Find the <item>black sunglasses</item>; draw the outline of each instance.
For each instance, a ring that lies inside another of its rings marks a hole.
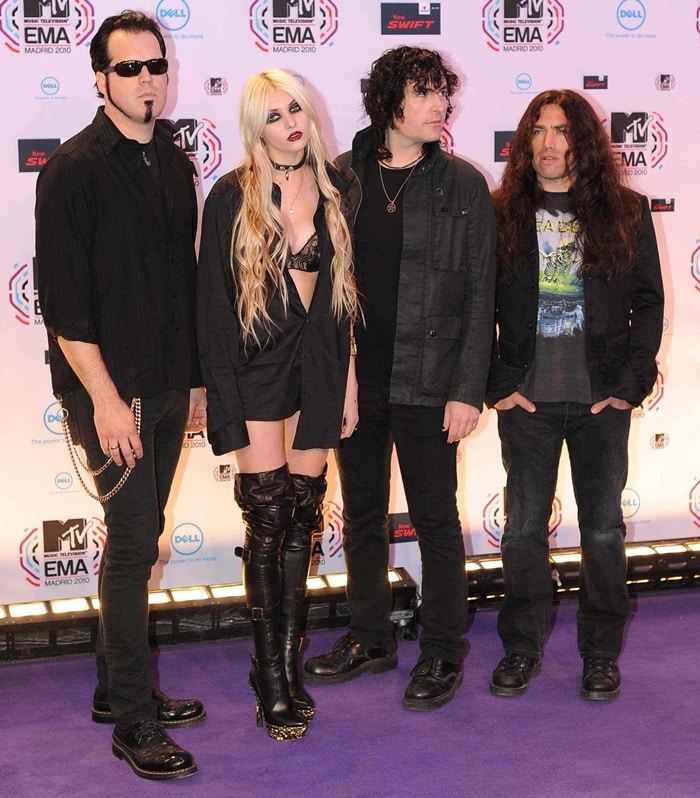
[[[151,75],[162,75],[168,72],[168,60],[165,58],[154,58],[147,61],[130,60],[119,62],[114,65],[101,70],[104,74],[115,72],[118,76],[126,78],[139,76],[144,66],[146,67]]]

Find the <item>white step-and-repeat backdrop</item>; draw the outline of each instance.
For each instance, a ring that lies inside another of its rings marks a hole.
[[[454,113],[443,133],[443,146],[475,164],[495,187],[507,154],[510,134],[533,95],[548,88],[566,87],[584,92],[604,119],[631,183],[650,198],[661,252],[668,300],[658,383],[633,418],[631,470],[623,498],[630,541],[700,536],[700,463],[698,454],[700,351],[697,331],[700,312],[700,147],[700,5],[698,0],[448,0],[437,2],[384,2],[373,0],[153,0],[134,6],[155,16],[163,27],[171,63],[170,99],[165,115],[177,126],[179,142],[195,161],[202,202],[218,176],[231,169],[242,156],[237,131],[240,89],[248,75],[272,66],[293,70],[311,89],[318,102],[333,157],[349,147],[354,131],[363,126],[359,86],[372,61],[384,50],[403,43],[441,50],[463,82]],[[89,41],[104,17],[123,10],[126,0],[0,0],[0,66],[3,94],[0,110],[0,151],[2,159],[0,262],[8,292],[0,305],[2,478],[2,533],[0,539],[0,603],[93,594],[105,532],[100,506],[83,493],[70,466],[47,373],[45,332],[35,290],[33,210],[36,173],[55,147],[91,121],[97,104],[88,52]],[[240,566],[232,551],[242,538],[241,517],[233,500],[234,456],[214,458],[202,434],[187,436],[152,585],[167,587],[240,581]],[[459,501],[468,554],[496,553],[502,531],[503,473],[494,413],[485,412],[475,435],[461,444]],[[343,571],[338,479],[331,468],[325,532],[314,548],[315,567],[322,573]],[[394,561],[420,579],[419,558],[397,472],[391,505],[396,531]],[[564,463],[551,521],[552,546],[577,546],[576,508]]]

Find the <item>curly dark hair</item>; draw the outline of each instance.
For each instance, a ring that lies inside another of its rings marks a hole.
[[[376,156],[382,160],[391,160],[391,153],[384,142],[386,130],[394,125],[395,120],[403,120],[403,106],[406,88],[409,83],[418,91],[445,87],[448,100],[447,119],[453,110],[450,100],[459,85],[459,79],[444,61],[438,52],[416,47],[400,46],[384,52],[373,64],[364,89],[363,104],[376,138]]]
[[[493,195],[499,231],[499,268],[502,279],[509,280],[525,262],[535,212],[544,205],[544,194],[532,164],[532,133],[543,106],[557,105],[567,117],[568,169],[572,184],[569,191],[573,212],[579,222],[576,243],[582,242],[583,259],[580,271],[600,270],[608,283],[630,268],[634,259],[635,237],[640,225],[642,208],[637,196],[624,185],[622,170],[615,158],[608,135],[590,103],[582,95],[570,90],[549,90],[539,94],[532,100],[521,119],[511,142],[509,157],[499,187]]]
[[[157,38],[162,57],[166,57],[166,46],[161,32],[156,20],[143,13],[127,9],[117,15],[111,16],[104,20],[90,43],[90,53],[93,72],[102,71],[109,66],[110,58],[108,50],[108,40],[110,35],[117,30],[125,30],[131,32],[150,32]],[[103,96],[99,91],[98,93],[99,98]]]

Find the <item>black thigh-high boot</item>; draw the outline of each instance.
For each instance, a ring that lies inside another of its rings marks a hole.
[[[279,740],[298,739],[306,732],[307,722],[293,708],[280,652],[279,633],[279,612],[281,585],[280,556],[283,539],[291,526],[294,510],[294,497],[287,465],[271,471],[237,474],[235,478],[235,498],[241,509],[246,530],[242,570],[247,603],[250,614],[255,651],[249,681],[256,697],[256,711],[258,726],[264,722],[270,737]]]
[[[304,626],[306,587],[311,554],[311,540],[313,532],[323,530],[322,507],[326,491],[326,466],[321,475],[316,477],[298,474],[290,474],[296,501],[294,521],[284,540],[282,548],[282,596],[280,610],[280,630],[281,653],[293,706],[298,714],[307,719],[313,718],[316,710],[315,703],[303,685],[299,665],[299,657]]]

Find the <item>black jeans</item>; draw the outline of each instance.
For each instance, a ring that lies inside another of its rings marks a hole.
[[[497,412],[504,467],[507,471],[505,528],[501,546],[505,583],[505,600],[499,613],[498,630],[507,653],[520,653],[532,657],[540,657],[550,621],[553,590],[549,556],[549,522],[563,441],[567,443],[581,540],[580,592],[577,619],[578,648],[582,657],[599,655],[617,659],[621,649],[625,622],[630,609],[626,581],[625,527],[621,509],[621,494],[626,482],[628,467],[628,441],[631,412],[608,407],[596,416],[590,413],[590,405],[567,402],[555,403],[538,403],[536,412],[531,414],[519,407]]]
[[[459,665],[467,649],[463,638],[467,617],[467,586],[464,543],[457,508],[456,444],[448,444],[442,428],[444,409],[388,404],[388,390],[360,384],[359,395],[360,424],[352,437],[343,441],[337,453],[343,503],[343,538],[348,580],[348,597],[352,617],[350,626],[351,634],[366,648],[380,644],[393,652],[396,648],[390,617],[392,596],[387,574],[389,559],[388,511],[392,444],[396,447],[410,518],[416,530],[422,559],[421,652],[423,656],[437,656]]]
[[[103,505],[107,530],[107,537],[100,565],[98,584],[100,611],[97,650],[98,691],[107,695],[117,723],[124,727],[145,719],[156,719],[156,710],[153,698],[148,637],[148,583],[152,567],[158,559],[158,540],[164,526],[164,512],[181,451],[185,425],[189,410],[189,391],[172,391],[155,397],[141,398],[141,437],[144,453],[120,491]],[[94,426],[92,404],[85,390],[80,388],[63,396],[62,401],[68,416],[75,442],[80,442],[85,451],[88,465],[94,471],[105,462]],[[105,494],[116,484],[123,470],[113,464],[95,480],[98,493]]]

